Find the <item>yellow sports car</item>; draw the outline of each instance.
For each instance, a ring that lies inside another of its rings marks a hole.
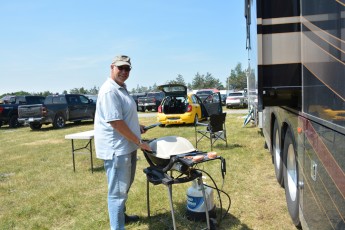
[[[183,85],[176,84],[172,84],[168,85],[162,85],[157,88],[165,93],[165,97],[162,102],[158,108],[157,121],[161,123],[161,126],[175,124],[192,124],[204,119],[208,117],[212,113],[218,113],[222,112],[221,97],[219,93],[212,94],[208,98],[203,101],[196,95],[192,93],[187,94],[187,87]]]

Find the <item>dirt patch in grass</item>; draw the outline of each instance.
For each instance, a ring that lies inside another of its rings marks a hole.
[[[35,146],[39,145],[54,144],[58,144],[65,143],[65,140],[57,139],[54,140],[48,139],[44,140],[39,140],[27,143],[23,143],[20,145],[25,146]]]

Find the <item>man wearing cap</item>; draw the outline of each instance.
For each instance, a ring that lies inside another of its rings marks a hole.
[[[106,172],[108,184],[108,209],[109,213],[111,230],[120,229],[124,229],[125,222],[136,221],[140,218],[137,216],[130,216],[125,214],[125,205],[129,189],[134,179],[136,167],[137,153],[137,149],[139,148],[151,151],[150,146],[141,140],[141,133],[144,133],[143,125],[139,125],[136,103],[127,91],[125,81],[128,79],[131,68],[131,62],[129,56],[121,55],[116,57],[110,66],[111,70],[110,76],[100,88],[97,101],[94,128],[95,134],[94,139],[97,158],[104,160],[104,167]]]

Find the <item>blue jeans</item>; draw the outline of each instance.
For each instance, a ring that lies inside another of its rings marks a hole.
[[[108,208],[110,223],[111,230],[121,230],[125,229],[125,219],[124,215],[125,211],[125,203],[127,199],[128,195],[127,195],[132,183],[133,183],[136,169],[137,151],[135,151],[129,154],[120,156],[113,156],[113,160],[104,160],[104,166],[106,171],[108,184]]]

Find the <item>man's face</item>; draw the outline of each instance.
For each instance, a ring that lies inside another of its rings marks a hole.
[[[119,66],[112,65],[111,68],[112,68],[111,73],[112,79],[118,84],[122,86],[123,86],[126,80],[128,79],[131,68],[131,67],[127,65]]]

